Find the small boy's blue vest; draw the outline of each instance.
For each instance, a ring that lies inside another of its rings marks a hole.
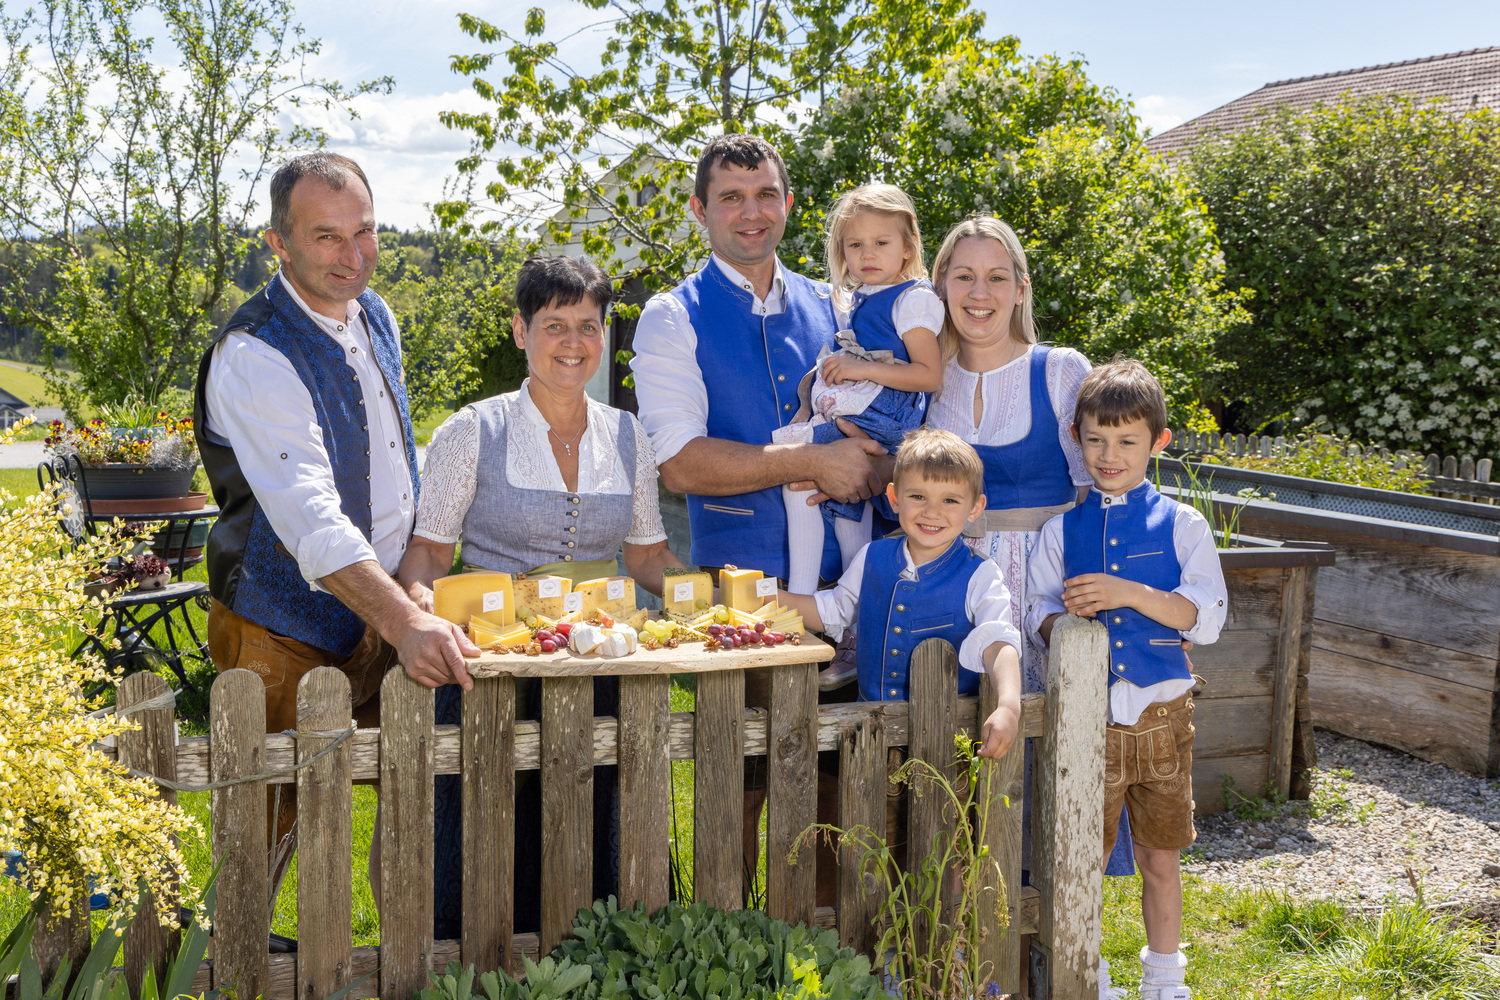
[[[759,317],[752,312],[752,293],[733,284],[712,260],[671,292],[683,303],[697,338],[696,356],[709,401],[706,436],[759,445],[770,445],[772,432],[791,421],[800,405],[798,387],[803,375],[814,367],[821,347],[832,343],[837,329],[828,286],[784,270],[785,296],[783,313]],[[691,532],[691,561],[702,566],[734,565],[761,570],[769,577],[785,578],[788,573],[788,544],[784,502],[780,486],[740,495],[707,497],[689,494],[686,498]],[[837,543],[829,532],[821,570],[825,578],[837,577],[841,565]]]
[[[965,603],[969,581],[985,560],[957,539],[940,557],[918,568],[916,581],[900,578],[907,564],[903,538],[878,539],[866,547],[857,625],[856,661],[860,701],[903,700],[909,697],[909,668],[911,655],[917,645],[930,638],[946,639],[957,650],[973,628]],[[973,695],[979,688],[979,673],[960,668],[958,675],[959,694]]]
[[[280,542],[243,475],[232,449],[206,438],[206,380],[216,344],[230,331],[240,331],[260,339],[286,357],[311,395],[343,513],[368,541],[372,530],[368,421],[365,399],[369,387],[360,384],[345,359],[343,348],[320,328],[295,304],[277,277],[241,306],[209,347],[200,362],[194,418],[197,443],[220,514],[207,539],[207,566],[211,593],[234,612],[275,633],[341,656],[352,654],[364,635],[366,624],[333,595],[309,588],[296,559]],[[376,294],[368,290],[359,297],[374,356],[398,410],[404,438],[414,504],[419,495],[420,481],[398,343],[385,307]],[[256,400],[246,399],[242,404],[253,408]]]
[[[889,350],[896,360],[909,363],[910,359],[904,342],[896,329],[893,314],[897,299],[908,289],[919,284],[931,288],[929,282],[913,280],[894,285],[872,294],[856,292],[853,297],[851,325],[860,346],[867,351]]]
[[[1170,593],[1181,584],[1181,568],[1174,544],[1173,533],[1177,502],[1160,495],[1149,480],[1127,492],[1124,503],[1110,505],[1098,490],[1091,491],[1084,503],[1063,514],[1064,579],[1087,573],[1107,573]],[[1156,622],[1134,609],[1122,608],[1098,613],[1108,630],[1111,655],[1109,685],[1122,678],[1142,688],[1173,679],[1189,679],[1191,675],[1178,631]]]
[[[1030,402],[1031,424],[1027,434],[1018,441],[998,446],[975,445],[984,465],[986,506],[990,509],[1003,510],[1062,505],[1077,499],[1077,488],[1073,483],[1067,459],[1059,440],[1059,425],[1047,387],[1047,358],[1051,348],[1039,346],[1030,352]]]

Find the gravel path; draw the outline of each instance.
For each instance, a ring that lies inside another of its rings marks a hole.
[[[1415,894],[1405,870],[1410,867],[1430,902],[1448,901],[1468,905],[1500,899],[1500,781],[1477,778],[1391,750],[1320,731],[1316,735],[1319,766],[1311,801],[1286,803],[1266,818],[1250,819],[1225,811],[1198,822],[1198,841],[1184,860],[1184,869],[1208,881],[1238,888],[1265,888],[1302,897],[1331,897],[1351,904],[1358,900],[1378,903],[1394,894],[1407,899]]]

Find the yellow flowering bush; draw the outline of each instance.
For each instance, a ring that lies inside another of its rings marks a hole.
[[[90,887],[134,900],[140,879],[153,889],[164,922],[177,911],[170,884],[187,873],[172,837],[198,828],[191,818],[159,797],[153,781],[134,778],[91,746],[136,725],[111,714],[90,718],[86,690],[110,677],[98,657],[70,657],[71,637],[96,625],[101,606],[82,589],[88,575],[122,547],[109,530],[74,549],[57,524],[56,500],[42,492],[20,501],[0,489],[0,537],[0,850],[18,850],[25,860],[28,888],[34,899],[44,897],[57,914],[67,914],[73,905],[87,905]]]

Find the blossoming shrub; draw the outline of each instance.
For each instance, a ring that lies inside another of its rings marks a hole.
[[[1257,127],[1199,145],[1188,164],[1217,225],[1231,283],[1254,287],[1251,327],[1221,338],[1217,347],[1236,367],[1223,378],[1225,394],[1245,401],[1249,427],[1284,417],[1311,422],[1321,417],[1341,436],[1366,439],[1388,447],[1483,457],[1498,449],[1497,392],[1500,388],[1500,273],[1495,248],[1500,242],[1500,114],[1482,109],[1455,115],[1402,98],[1371,97],[1270,114]]]
[[[90,746],[135,725],[112,714],[89,718],[90,705],[82,692],[108,677],[98,658],[69,656],[71,637],[96,625],[100,606],[83,592],[84,581],[118,546],[108,534],[72,550],[56,522],[55,500],[40,492],[12,506],[14,498],[0,489],[0,494],[0,563],[0,850],[18,850],[24,857],[28,890],[34,898],[46,896],[54,911],[65,915],[74,905],[88,906],[89,886],[133,901],[141,878],[155,891],[164,921],[177,910],[169,889],[172,879],[186,874],[172,837],[197,827],[187,816],[158,797],[154,783],[133,778]]]

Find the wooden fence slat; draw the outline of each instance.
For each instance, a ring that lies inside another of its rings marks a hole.
[[[391,669],[381,684],[380,805],[379,834],[381,838],[380,906],[381,949],[380,994],[384,1000],[406,1000],[428,985],[427,973],[433,938],[434,904],[430,887],[433,874],[433,787],[434,693],[409,677],[403,669]]]
[[[297,900],[299,937],[296,996],[301,1000],[322,1000],[349,985],[352,965],[352,789],[350,748],[347,742],[323,758],[297,772],[298,822]],[[351,686],[347,675],[335,667],[323,666],[306,673],[297,686],[297,725],[300,732],[343,730],[352,725]],[[302,737],[298,742],[298,763],[311,759],[333,740]]]
[[[1233,439],[1233,454],[1236,456],[1243,456],[1246,454],[1247,444],[1246,436],[1242,434],[1236,434]]]
[[[856,719],[841,733],[840,744],[838,827],[847,831],[863,826],[880,838],[886,837],[887,763],[881,703],[869,703],[866,719]],[[848,843],[838,850],[837,906],[840,944],[877,959],[873,952],[880,936],[876,924],[883,898],[883,881],[865,864],[862,847]],[[810,846],[802,853],[810,861],[815,852]],[[909,864],[916,857],[908,851]]]
[[[742,894],[744,782],[744,672],[738,669],[698,675],[696,682],[696,723],[694,801],[694,899],[722,909],[736,909],[741,906]]]
[[[1470,456],[1465,456],[1459,464],[1459,469],[1458,474],[1459,478],[1467,480],[1473,480],[1475,471],[1475,460]]]
[[[640,900],[649,914],[655,912],[668,902],[670,822],[670,763],[668,753],[668,733],[670,722],[670,678],[666,676],[637,676],[620,678],[619,739],[619,821],[620,829],[619,898],[622,909]]]
[[[1425,457],[1424,464],[1424,468],[1427,475],[1435,476],[1439,474],[1440,462],[1439,456],[1435,454],[1430,454]]]
[[[130,713],[130,720],[141,728],[117,735],[119,760],[122,764],[173,782],[177,778],[174,713],[173,707]],[[153,967],[157,984],[164,982],[168,955],[177,952],[179,934],[161,926],[157,921],[143,916],[133,921],[125,934],[123,941],[125,977],[133,999],[138,997],[146,968]],[[136,705],[169,692],[169,687],[161,677],[145,671],[126,676],[117,687],[116,714],[123,714]],[[159,787],[156,794],[165,801],[176,804],[177,792]]]
[[[942,640],[929,639],[921,643],[912,654],[910,665],[910,756],[925,761],[952,782],[956,775],[954,738],[957,709],[957,655],[950,643]],[[909,816],[908,865],[914,867],[935,850],[941,835],[944,843],[952,839],[951,818],[945,815],[945,802],[940,792],[919,778],[912,784]],[[951,919],[954,896],[950,881],[945,877],[941,891],[941,912],[945,921]],[[918,952],[926,952],[925,928],[918,925]]]
[[[463,906],[461,964],[483,970],[503,967],[513,972],[512,959],[515,811],[514,734],[515,678],[504,676],[475,680],[473,689],[462,696],[462,853]]]
[[[1003,892],[1006,929],[1002,930],[993,898],[981,898],[981,940],[978,946],[981,963],[989,963],[991,980],[1005,993],[1018,993],[1020,989],[1020,900],[1022,789],[1024,749],[1024,720],[1009,752],[1000,760],[984,766],[993,770],[990,800],[978,803],[985,835],[984,844],[999,874],[998,891]],[[996,708],[997,698],[990,679],[987,674],[982,680],[979,718],[982,722]]]
[[[1442,459],[1442,475],[1449,478],[1453,478],[1457,477],[1458,469],[1458,462],[1456,457],[1450,455]]]
[[[1034,782],[1032,880],[1040,892],[1039,937],[1050,958],[1049,973],[1053,1000],[1091,1000],[1097,995],[1098,965],[1102,935],[1103,811],[1103,760],[1107,694],[1108,634],[1102,624],[1067,615],[1053,629],[1048,669],[1045,736],[1037,746]]]
[[[769,730],[767,740],[767,804],[766,867],[767,875],[766,912],[773,917],[794,924],[811,921],[815,904],[817,851],[810,846],[799,853],[797,865],[788,863],[788,854],[797,838],[817,817],[817,712],[816,663],[772,667]]]
[[[1293,738],[1295,733],[1297,679],[1302,640],[1303,605],[1306,599],[1306,578],[1308,571],[1304,566],[1287,569],[1282,596],[1282,627],[1279,635],[1273,693],[1270,741],[1270,774],[1281,797],[1289,796],[1291,787]]]
[[[593,861],[593,767],[592,754],[593,708],[593,677],[545,678],[542,683],[542,809],[541,948],[546,954],[569,934],[577,910],[592,905]]]
[[[268,901],[267,796],[264,782],[256,781],[214,790],[211,795],[213,855],[220,868],[216,885],[214,986],[233,986],[238,996],[255,997],[264,993],[269,985],[268,943],[270,928]],[[265,767],[265,696],[263,680],[252,671],[236,668],[218,675],[210,693],[210,780],[216,782],[262,772]]]
[[[1492,459],[1486,458],[1478,461],[1475,467],[1475,481],[1480,482],[1487,483],[1491,481],[1491,476],[1493,463]]]

